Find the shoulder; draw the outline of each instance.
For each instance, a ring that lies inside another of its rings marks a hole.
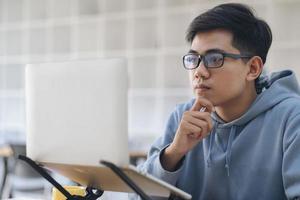
[[[289,97],[283,100],[274,106],[273,109],[276,112],[281,112],[279,113],[284,114],[286,113],[289,117],[293,116],[298,115],[300,114],[300,96],[296,95]]]
[[[298,96],[289,96],[291,97],[285,99],[273,106],[273,108],[267,114],[272,120],[275,124],[275,122],[279,125],[285,130],[292,124],[295,125],[299,125],[300,128],[300,97]]]
[[[298,96],[294,96],[284,100],[278,104],[273,108],[274,112],[272,114],[273,118],[279,118],[281,122],[284,135],[283,138],[283,144],[284,149],[287,149],[293,142],[297,137],[299,141],[300,129],[300,97]]]

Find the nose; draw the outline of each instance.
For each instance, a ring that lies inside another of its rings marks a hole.
[[[203,61],[201,61],[198,67],[198,68],[195,69],[194,74],[194,79],[198,79],[202,78],[205,79],[209,78],[210,74],[208,70],[204,65]]]

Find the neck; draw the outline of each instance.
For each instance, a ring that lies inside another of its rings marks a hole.
[[[257,95],[255,88],[251,88],[250,90],[244,90],[247,92],[245,92],[238,97],[237,97],[226,103],[215,107],[216,112],[220,118],[226,122],[230,122],[242,116],[249,108],[255,99],[256,99]]]

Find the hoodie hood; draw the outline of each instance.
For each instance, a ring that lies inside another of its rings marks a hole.
[[[295,75],[292,71],[288,70],[283,71],[270,74],[270,76],[264,76],[260,77],[256,84],[256,88],[259,93],[257,97],[248,110],[241,117],[230,122],[226,123],[220,118],[218,117],[216,113],[212,113],[212,118],[221,126],[228,127],[234,125],[240,126],[245,124],[260,114],[265,112],[270,109],[277,104],[283,101],[288,98],[293,98],[291,97],[299,96],[300,92],[299,86]]]
[[[208,154],[207,161],[207,166],[210,167],[212,163],[212,153],[214,145],[216,141],[216,137],[219,137],[216,132],[220,132],[225,134],[228,133],[226,141],[227,144],[225,148],[223,149],[225,153],[225,168],[229,177],[230,172],[231,150],[233,143],[233,141],[238,133],[236,132],[240,129],[237,127],[242,127],[250,121],[255,118],[262,113],[264,113],[271,108],[276,105],[288,98],[292,98],[300,95],[300,90],[295,75],[292,71],[286,70],[287,71],[276,72],[269,75],[271,76],[261,76],[256,83],[256,89],[259,94],[248,110],[241,117],[237,119],[227,123],[222,120],[216,113],[212,113],[212,117],[214,122],[214,126],[209,138]]]

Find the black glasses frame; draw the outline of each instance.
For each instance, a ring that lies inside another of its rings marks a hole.
[[[233,54],[232,53],[220,52],[210,52],[213,53],[217,53],[223,56],[222,63],[221,62],[220,66],[214,67],[208,67],[208,64],[205,58],[207,57],[205,56],[209,54],[209,53],[204,55],[197,54],[193,53],[189,53],[183,56],[183,64],[184,68],[188,70],[192,70],[198,68],[202,60],[203,60],[205,68],[219,68],[223,66],[224,62],[225,59],[223,58],[227,57],[235,59],[241,59],[254,57],[251,55]],[[185,57],[191,55],[195,55],[199,57],[197,65],[196,64],[194,68],[187,68],[185,64]]]

